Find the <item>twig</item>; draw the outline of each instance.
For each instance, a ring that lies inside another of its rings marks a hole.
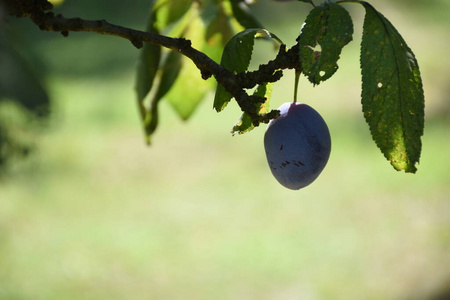
[[[173,38],[162,35],[137,30],[112,24],[104,20],[86,20],[79,18],[65,18],[60,14],[56,15],[52,12],[44,12],[52,8],[46,0],[8,0],[7,5],[10,13],[19,17],[29,17],[41,30],[61,32],[63,36],[68,36],[69,32],[90,32],[120,37],[129,40],[137,49],[142,48],[144,42],[159,45],[166,48],[174,50],[191,59],[200,71],[203,79],[207,79],[212,76],[234,97],[243,111],[250,115],[255,125],[261,122],[267,123],[271,119],[277,117],[277,111],[272,111],[265,115],[258,115],[254,102],[264,102],[263,98],[259,99],[249,96],[245,90],[253,87],[263,82],[274,82],[280,79],[282,75],[282,69],[294,69],[298,67],[298,54],[297,45],[287,51],[285,45],[281,45],[280,50],[276,58],[267,64],[260,66],[258,70],[235,75],[217,63],[205,54],[192,47],[190,41],[183,38]]]

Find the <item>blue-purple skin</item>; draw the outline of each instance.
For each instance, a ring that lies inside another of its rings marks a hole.
[[[279,183],[289,189],[297,190],[307,186],[313,182],[321,173],[328,161],[331,149],[331,139],[328,127],[319,113],[311,107],[306,104],[289,102],[281,105],[278,109],[281,112],[279,117],[270,121],[264,136],[264,144],[268,163],[272,173]]]

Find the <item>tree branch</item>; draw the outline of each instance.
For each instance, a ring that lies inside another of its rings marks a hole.
[[[56,15],[52,12],[44,12],[52,8],[51,4],[45,0],[7,0],[6,4],[10,14],[20,17],[29,17],[41,30],[61,32],[62,35],[67,36],[69,32],[90,32],[120,37],[129,40],[137,49],[142,48],[144,42],[159,45],[166,48],[174,50],[191,59],[200,71],[203,79],[207,79],[212,76],[235,98],[242,111],[250,115],[255,126],[261,122],[265,123],[278,116],[278,111],[272,111],[265,115],[258,114],[254,103],[264,103],[264,98],[249,96],[244,89],[249,89],[263,82],[274,82],[280,79],[282,75],[282,69],[290,69],[299,68],[297,45],[287,51],[285,45],[281,45],[280,49],[276,58],[267,64],[260,66],[258,70],[235,75],[217,63],[202,52],[192,47],[190,41],[183,38],[174,38],[124,27],[109,23],[105,20],[86,20],[79,18],[65,18],[61,14]]]

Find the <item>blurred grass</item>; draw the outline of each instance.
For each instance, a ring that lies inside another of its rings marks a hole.
[[[376,5],[397,27],[418,57],[424,79],[427,105],[426,125],[421,163],[417,175],[395,172],[375,146],[360,112],[359,45],[358,37],[344,50],[339,70],[333,78],[313,89],[303,78],[300,84],[300,97],[320,111],[329,125],[333,140],[333,149],[329,164],[315,183],[300,191],[287,191],[275,181],[267,168],[262,145],[264,126],[242,136],[231,137],[229,131],[240,114],[234,102],[220,115],[213,111],[210,96],[188,122],[180,122],[166,104],[162,108],[162,122],[151,147],[145,146],[133,93],[136,52],[125,40],[79,33],[64,38],[28,28],[35,41],[35,51],[41,54],[49,73],[48,80],[55,107],[51,127],[39,134],[37,152],[27,160],[16,163],[0,183],[0,299],[339,299],[428,299],[448,282],[450,277],[450,188],[449,183],[450,151],[447,79],[449,75],[448,61],[442,59],[449,44],[445,34],[449,27],[447,22],[426,17],[414,9],[403,11],[386,0]],[[285,12],[265,19],[268,28],[286,41],[293,40],[307,12],[290,13],[308,6],[300,3],[267,3],[262,0],[256,11],[264,18],[263,6]],[[287,74],[276,86],[272,103],[274,108],[292,97],[293,74]],[[87,18],[82,0],[79,10],[68,1],[58,9]],[[130,26],[146,22],[142,13],[135,18],[117,18],[115,22]],[[361,26],[362,10],[354,9],[355,29]],[[102,19],[105,8],[89,12],[89,17]],[[141,0],[133,9],[146,7]],[[256,59],[266,60],[263,50]]]

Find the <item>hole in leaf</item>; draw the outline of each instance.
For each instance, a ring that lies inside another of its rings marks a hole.
[[[321,46],[319,46],[321,45],[317,43],[316,45],[312,46],[308,46],[311,50],[315,52],[319,52],[319,54],[322,50]]]
[[[325,71],[320,71],[319,74],[321,77],[324,77],[326,73]]]
[[[383,87],[383,84],[380,82],[378,82],[377,87],[379,88]]]

